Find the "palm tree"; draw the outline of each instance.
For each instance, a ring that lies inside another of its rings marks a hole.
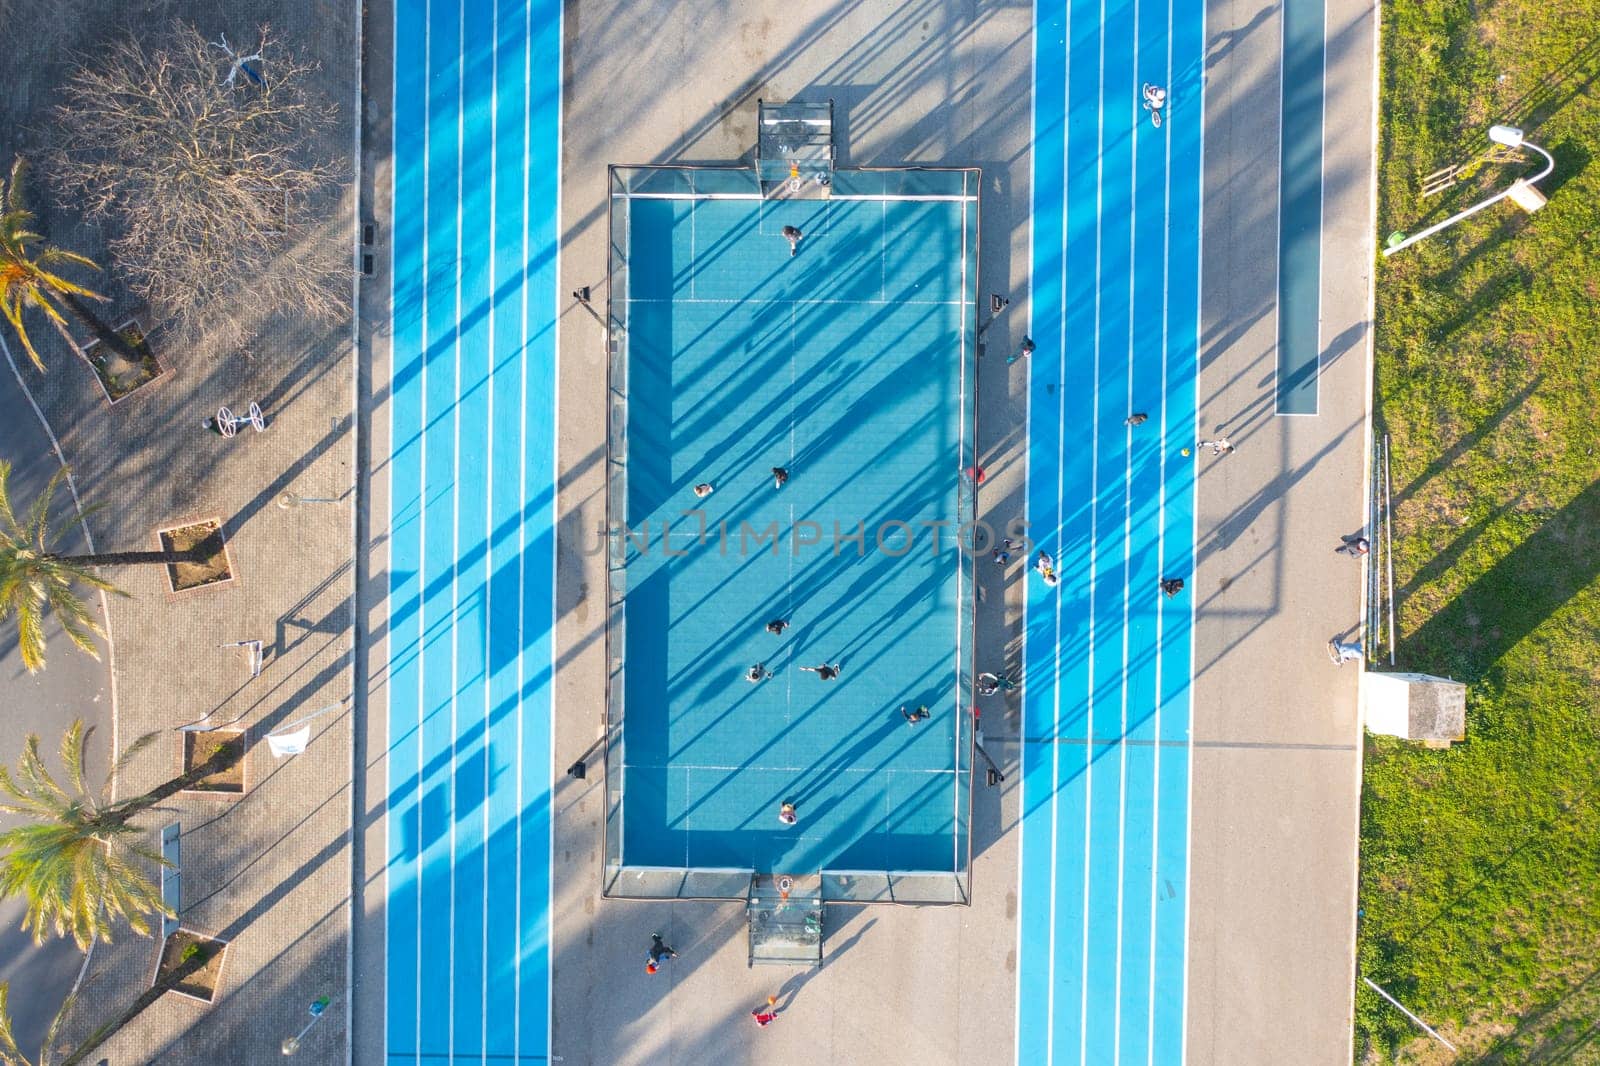
[[[69,264],[99,270],[98,266],[87,257],[46,244],[43,237],[29,229],[35,218],[23,203],[22,184],[26,171],[25,161],[19,157],[13,165],[9,184],[0,181],[0,313],[9,321],[36,367],[42,371],[45,367],[27,332],[22,315],[27,308],[39,308],[72,349],[83,354],[67,329],[60,306],[86,322],[97,335],[113,334],[86,309],[82,299],[105,300],[104,296],[59,276],[52,268]]]
[[[86,603],[76,593],[77,584],[118,594],[124,594],[92,570],[102,566],[202,562],[221,551],[219,534],[183,551],[150,551],[65,555],[50,550],[64,534],[84,521],[88,514],[82,512],[51,529],[50,507],[54,492],[68,471],[60,469],[21,521],[9,497],[10,462],[0,459],[0,620],[15,614],[23,663],[31,673],[43,668],[45,651],[44,611],[53,611],[67,636],[79,647],[98,659],[93,638],[103,632]]]
[[[131,823],[132,817],[172,794],[164,790],[115,802],[110,801],[111,786],[126,763],[158,736],[150,733],[130,746],[108,771],[106,785],[96,794],[87,789],[84,778],[84,748],[93,731],[77,719],[62,738],[60,754],[67,779],[65,788],[53,778],[40,757],[38,736],[30,733],[15,772],[0,765],[0,791],[8,800],[0,803],[0,811],[27,816],[31,821],[0,833],[0,898],[22,895],[27,901],[23,924],[40,944],[48,931],[73,937],[85,951],[95,939],[109,942],[114,920],[124,918],[141,936],[150,934],[149,916],[169,914],[157,889],[139,868],[138,860],[162,864],[160,855],[135,842],[143,833]]]
[[[38,736],[30,733],[15,771],[0,765],[1,811],[26,816],[30,821],[0,833],[0,899],[20,895],[28,901],[23,922],[39,944],[49,930],[60,936],[70,934],[85,951],[95,939],[109,942],[115,921],[123,918],[138,934],[149,935],[152,915],[171,915],[155,885],[140,871],[139,860],[165,865],[159,854],[135,842],[144,831],[131,823],[138,815],[236,762],[242,756],[239,747],[219,744],[208,759],[148,793],[112,802],[111,789],[127,762],[162,734],[150,733],[138,739],[112,763],[102,790],[91,794],[84,781],[85,747],[94,730],[77,719],[63,736],[59,753],[66,773],[65,787],[54,778],[41,760]]]

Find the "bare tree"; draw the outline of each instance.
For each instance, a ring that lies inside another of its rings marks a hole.
[[[125,39],[85,60],[65,86],[49,163],[65,203],[83,208],[92,219],[109,223],[109,246],[132,291],[150,305],[158,319],[191,340],[206,331],[222,343],[240,343],[274,311],[290,310],[328,321],[343,310],[348,261],[339,243],[321,239],[317,229],[335,217],[339,184],[335,167],[320,150],[320,135],[331,128],[336,110],[311,90],[314,65],[297,59],[272,41],[265,25],[255,46],[237,51],[262,55],[241,72],[233,54],[208,41],[191,25],[177,22],[164,42],[149,49],[136,38]]]

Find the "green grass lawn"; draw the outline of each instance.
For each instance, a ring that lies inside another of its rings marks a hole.
[[[1445,164],[1469,162],[1489,147],[1484,131],[1494,121],[1516,125],[1556,156],[1557,170],[1542,186],[1551,203],[1531,217],[1504,203],[1381,264],[1377,277],[1377,405],[1380,428],[1392,436],[1400,668],[1452,676],[1469,684],[1467,740],[1445,753],[1369,739],[1362,802],[1360,970],[1451,1036],[1468,1062],[1600,1063],[1600,424],[1600,90],[1600,0],[1401,0],[1383,3],[1379,232],[1415,231],[1535,167],[1485,165],[1456,190],[1423,201],[1418,179]],[[1357,997],[1356,1054],[1378,1061],[1452,1061],[1364,986]]]

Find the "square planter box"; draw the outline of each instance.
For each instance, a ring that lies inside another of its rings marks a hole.
[[[181,736],[182,753],[181,774],[187,774],[196,767],[210,761],[219,747],[231,748],[232,761],[229,765],[208,775],[183,792],[187,794],[216,795],[238,797],[247,792],[246,763],[247,748],[244,731],[236,729],[216,729],[207,731],[184,732]]]
[[[143,326],[137,318],[131,318],[115,328],[116,334],[131,348],[138,358],[132,361],[121,353],[113,350],[101,340],[95,339],[82,346],[82,351],[109,403],[114,405],[140,389],[166,376],[167,372],[154,354]]]
[[[214,554],[204,562],[169,564],[166,568],[170,589],[175,593],[215,586],[232,581],[234,577],[226,544],[223,539],[219,520],[210,519],[159,530],[158,537],[162,551],[181,551],[195,546],[215,536],[218,546]]]
[[[162,946],[152,987],[174,992],[181,996],[207,1004],[213,1003],[221,986],[222,975],[228,942],[194,931],[181,928],[166,938]]]

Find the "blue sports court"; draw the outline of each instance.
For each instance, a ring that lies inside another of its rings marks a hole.
[[[639,868],[826,874],[937,872],[955,876],[966,870],[971,730],[963,687],[971,645],[971,556],[956,549],[956,526],[970,513],[975,265],[977,172],[838,172],[814,199],[764,196],[754,170],[613,169],[613,440],[612,695],[611,867],[628,867],[619,890],[627,894]],[[786,801],[797,808],[794,826],[776,817]],[[838,666],[832,681],[805,668]],[[913,725],[902,711],[930,713]],[[785,227],[802,233],[792,249]]]

